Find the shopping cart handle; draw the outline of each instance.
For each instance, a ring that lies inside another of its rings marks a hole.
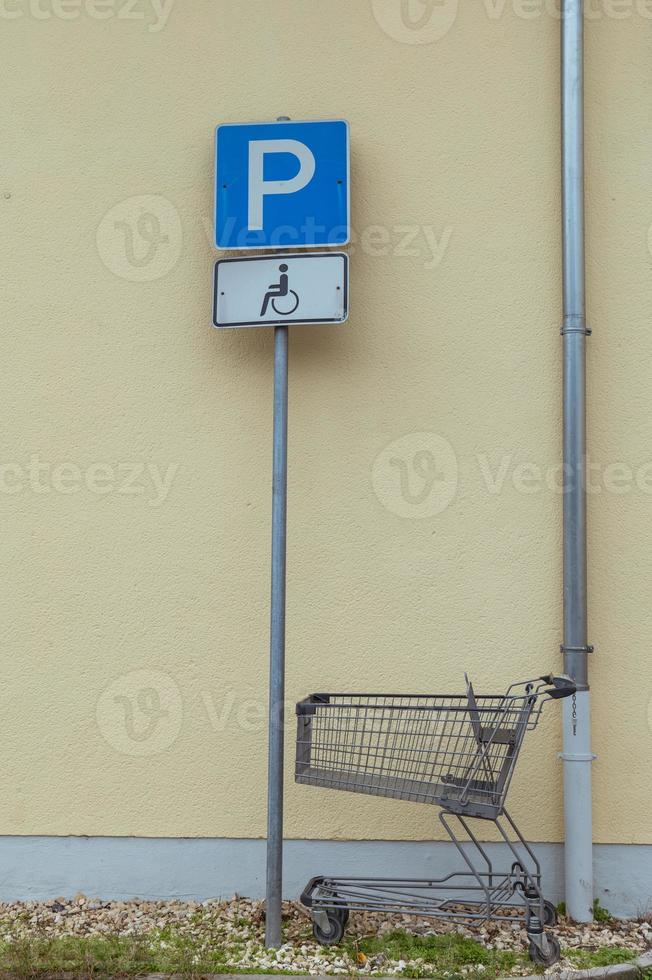
[[[313,894],[322,883],[325,880],[323,876],[313,877],[306,885],[300,897],[300,901],[305,907],[310,908],[313,904]]]
[[[540,678],[544,683],[553,686],[542,692],[548,697],[552,699],[562,699],[574,695],[577,689],[574,681],[568,675],[547,675]]]
[[[317,710],[316,705],[325,704],[330,704],[330,694],[313,694],[296,704],[296,712],[297,716],[311,716],[315,714]]]

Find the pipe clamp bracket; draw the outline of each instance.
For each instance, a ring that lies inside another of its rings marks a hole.
[[[562,752],[557,755],[559,759],[565,762],[580,762],[589,763],[595,761],[598,757],[593,753],[568,753]]]
[[[588,327],[584,316],[578,315],[570,315],[565,317],[560,332],[562,336],[574,333],[579,333],[588,337],[592,335],[592,329]]]
[[[595,649],[593,645],[581,646],[566,646],[562,643],[560,646],[560,651],[562,654],[573,653],[581,653],[590,654],[594,653]]]

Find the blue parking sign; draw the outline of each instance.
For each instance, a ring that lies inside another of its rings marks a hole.
[[[318,246],[342,246],[350,241],[349,170],[349,129],[346,120],[297,122],[291,121],[249,124],[222,124],[216,128],[215,244],[218,249],[303,248]]]

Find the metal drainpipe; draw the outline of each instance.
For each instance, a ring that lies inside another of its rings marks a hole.
[[[586,339],[590,332],[587,327],[585,297],[584,182],[584,0],[563,0],[562,14],[563,267],[563,327],[564,391],[563,397],[564,525],[563,537],[564,569],[564,640],[562,648],[565,672],[575,679],[578,689],[576,697],[564,701],[563,716],[564,806],[565,812],[565,896],[568,915],[578,922],[590,922],[593,917],[593,891],[591,765],[594,757],[591,751],[590,700],[587,659],[592,650],[588,643],[587,604],[586,435]]]

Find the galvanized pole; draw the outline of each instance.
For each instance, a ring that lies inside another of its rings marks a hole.
[[[282,918],[283,801],[285,650],[287,491],[288,380],[288,326],[275,327],[274,348],[274,392],[272,522],[272,560],[269,697],[268,794],[266,909],[266,946],[271,948],[281,946]]]
[[[266,947],[278,948],[282,941],[283,805],[285,662],[286,566],[287,518],[288,374],[289,333],[287,326],[276,326],[274,334],[274,381],[271,586],[269,697],[267,845],[266,886]],[[289,117],[279,116],[277,122],[289,121]]]
[[[564,762],[565,852],[565,896],[568,913],[576,921],[587,922],[593,919],[593,894],[591,765],[594,757],[591,751],[590,700],[588,677],[588,654],[593,651],[588,642],[587,590],[586,416],[586,339],[590,332],[587,327],[585,293],[584,114],[584,0],[563,0],[562,15],[563,265],[563,358],[564,362],[563,403],[564,523],[563,541],[564,585],[564,669],[577,683],[577,696],[564,702],[564,740],[562,758]]]

